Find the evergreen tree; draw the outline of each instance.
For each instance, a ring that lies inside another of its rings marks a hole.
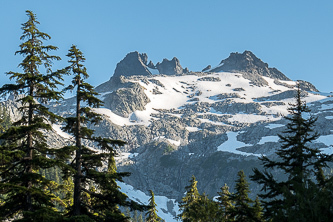
[[[11,219],[22,221],[54,221],[60,218],[59,214],[55,210],[53,201],[54,197],[52,190],[54,185],[51,180],[47,179],[40,174],[40,170],[49,168],[61,163],[61,161],[53,158],[57,153],[63,157],[67,155],[60,150],[52,149],[47,145],[44,133],[52,129],[51,124],[61,118],[50,112],[46,106],[47,101],[58,100],[62,99],[62,93],[55,90],[61,84],[62,76],[65,70],[52,71],[51,66],[53,60],[60,60],[60,57],[49,55],[49,52],[57,49],[57,47],[50,45],[44,45],[43,41],[51,38],[49,35],[38,30],[36,16],[30,11],[26,11],[28,17],[28,21],[22,25],[23,34],[20,39],[24,41],[19,47],[21,48],[15,53],[24,56],[23,61],[18,65],[24,72],[8,72],[10,79],[15,81],[15,84],[9,84],[3,85],[0,89],[0,93],[5,95],[10,93],[16,95],[20,94],[20,97],[16,97],[17,101],[22,105],[19,109],[22,115],[21,119],[17,121],[5,132],[0,137],[3,142],[0,147],[0,193],[4,195],[4,204],[0,206],[0,219]]]
[[[253,208],[254,214],[254,221],[259,222],[263,222],[265,221],[263,215],[263,209],[261,205],[261,203],[258,196],[257,196],[255,200]]]
[[[88,128],[88,124],[97,124],[101,119],[100,115],[93,112],[91,108],[99,108],[103,102],[96,97],[98,95],[94,90],[92,86],[85,81],[88,77],[86,69],[82,63],[85,61],[83,54],[74,44],[70,49],[68,54],[70,66],[66,68],[74,75],[72,84],[65,89],[76,90],[76,117],[67,117],[67,124],[63,129],[74,136],[75,140],[75,144],[66,148],[70,150],[75,150],[75,155],[74,159],[69,167],[64,169],[64,175],[72,177],[74,181],[74,190],[73,205],[69,213],[70,219],[77,221],[127,221],[128,219],[120,210],[117,206],[127,206],[135,210],[144,210],[143,206],[128,200],[127,196],[121,192],[117,184],[116,180],[121,181],[124,176],[129,176],[129,173],[118,173],[114,157],[116,154],[115,148],[124,145],[125,142],[117,140],[112,140],[108,138],[96,137],[93,136],[93,130]],[[101,152],[83,145],[83,141],[92,141],[100,148]],[[84,101],[88,106],[83,108],[81,105]],[[105,171],[98,170],[106,166]]]
[[[229,188],[226,183],[222,188],[221,186],[221,191],[217,193],[220,195],[217,198],[220,210],[219,211],[219,217],[220,217],[222,221],[228,221],[229,218],[230,220],[230,216],[228,212],[230,212],[233,207],[233,203],[230,199],[230,195]]]
[[[192,177],[190,181],[190,185],[185,187],[186,191],[185,197],[183,197],[179,205],[181,213],[178,216],[177,214],[177,218],[182,219],[184,222],[188,221],[192,221],[196,219],[194,218],[192,218],[190,212],[191,205],[196,201],[197,201],[199,197],[199,193],[197,187],[197,183],[196,179],[194,175],[192,175]]]
[[[305,102],[301,100],[301,91],[298,84],[295,104],[291,104],[288,109],[290,116],[284,117],[289,121],[283,135],[279,135],[281,142],[281,147],[276,153],[279,158],[276,160],[271,160],[265,156],[261,158],[265,170],[262,172],[254,168],[254,175],[251,176],[252,179],[262,185],[262,190],[266,193],[259,195],[265,199],[264,206],[266,215],[274,221],[324,221],[320,218],[328,214],[328,209],[332,204],[321,209],[316,208],[320,205],[318,198],[325,189],[328,180],[324,175],[323,170],[327,165],[328,161],[332,161],[332,156],[321,153],[319,149],[310,145],[320,136],[312,130],[316,121],[315,117],[308,115],[310,111]],[[270,171],[277,170],[281,171],[287,176],[282,180],[277,180]]]
[[[151,197],[150,197],[148,206],[150,207],[148,210],[147,214],[146,212],[146,221],[149,222],[156,222],[161,221],[161,218],[157,215],[157,211],[158,211],[156,208],[157,204],[155,202],[154,194],[152,190],[149,190],[150,194]]]
[[[243,172],[242,170],[238,172],[238,178],[236,181],[235,193],[230,195],[230,200],[234,202],[234,207],[229,209],[226,213],[230,215],[230,219],[234,219],[235,221],[244,222],[255,221],[253,220],[254,216],[254,212],[252,206],[250,205],[254,202],[248,197],[249,189],[249,185],[245,177],[244,170]]]
[[[191,215],[192,221],[194,220],[198,222],[218,222],[222,221],[222,219],[219,214],[219,208],[218,203],[208,198],[209,197],[205,194],[201,194],[203,195],[199,195],[198,199],[193,203],[191,205],[189,209],[189,214]]]
[[[140,212],[140,214],[137,221],[140,222],[144,222],[144,220],[142,214]]]

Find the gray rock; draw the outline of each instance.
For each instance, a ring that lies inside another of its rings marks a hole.
[[[276,79],[285,80],[291,80],[285,76],[285,75],[275,68],[269,68],[267,63],[265,63],[261,60],[256,57],[252,52],[248,51],[244,51],[242,54],[238,53],[231,53],[229,57],[226,59],[221,61],[220,66],[210,71],[215,72],[225,71],[228,72],[236,72],[252,74],[261,76],[265,76]]]
[[[219,82],[222,80],[218,77],[201,77],[203,78],[199,78],[198,81],[208,81]]]
[[[151,60],[147,66],[150,68],[155,69],[156,68],[152,61]]]
[[[261,105],[263,105],[269,108],[273,106],[278,106],[285,105],[285,103],[283,102],[262,102]]]
[[[301,89],[307,91],[319,92],[314,85],[309,82],[301,80],[297,80],[297,81],[299,84]]]
[[[238,113],[257,114],[261,114],[262,112],[260,104],[256,103],[237,103],[230,99],[226,99],[226,100],[217,102],[211,105],[211,109],[212,108],[215,110],[224,114],[234,114]]]
[[[132,83],[126,88],[121,88],[105,96],[104,102],[104,106],[112,111],[117,114],[124,117],[128,117],[128,115],[136,110],[144,110],[147,103],[150,102],[149,98],[145,95],[143,87],[139,85],[141,84],[136,83]]]
[[[151,76],[151,74],[147,68],[147,57],[146,53],[140,54],[136,51],[134,52],[128,53],[124,59],[117,64],[114,74],[112,78],[123,76],[127,77],[128,76],[138,75],[147,76]]]
[[[202,72],[204,72],[211,69],[211,65],[209,65],[203,69],[202,68]]]
[[[237,93],[223,93],[219,94],[215,96],[213,96],[215,97],[210,99],[214,99],[215,98],[220,100],[230,98],[241,98],[241,96]]]
[[[156,67],[157,68],[160,74],[173,75],[177,74],[181,74],[183,73],[183,69],[179,61],[175,56],[171,61],[167,59],[163,59],[162,63],[157,62]]]
[[[151,79],[147,80],[157,85],[157,86],[161,86],[159,87],[165,88],[165,87],[159,80],[155,79]]]
[[[281,100],[289,98],[294,98],[297,93],[297,91],[295,90],[287,90],[289,91],[285,91],[281,93],[280,93],[267,97],[262,97],[256,99],[259,101],[276,100]],[[302,91],[301,94],[302,97],[304,97],[308,95],[309,94],[305,91]]]
[[[246,91],[242,88],[234,88],[233,91]]]

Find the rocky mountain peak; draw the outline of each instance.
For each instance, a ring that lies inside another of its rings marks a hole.
[[[156,67],[158,70],[160,74],[172,75],[185,73],[187,71],[188,73],[188,70],[182,68],[179,61],[175,56],[172,60],[164,59],[163,60],[160,64],[159,61],[156,65]]]
[[[124,59],[119,62],[116,67],[113,77],[118,78],[122,75],[123,76],[131,76],[136,75],[151,76],[151,74],[147,68],[147,64],[148,58],[147,54],[144,53],[140,54],[139,52],[135,51],[136,52],[131,52],[126,55]]]
[[[265,63],[260,59],[255,56],[251,51],[245,51],[242,53],[231,53],[229,57],[226,59],[222,60],[219,66],[209,71],[216,72],[224,71],[229,72],[235,72],[251,74],[268,77],[281,80],[291,80],[287,77],[281,72],[275,68],[269,68],[267,63]]]

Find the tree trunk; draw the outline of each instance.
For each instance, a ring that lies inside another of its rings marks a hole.
[[[81,153],[82,149],[80,127],[80,99],[79,95],[80,85],[80,77],[78,74],[77,94],[77,98],[76,115],[77,119],[76,130],[76,148],[77,146],[76,155],[76,161],[75,163],[76,173],[74,181],[74,205],[73,214],[76,215],[80,215],[81,213],[81,178],[82,174],[81,169],[82,165],[81,160]]]

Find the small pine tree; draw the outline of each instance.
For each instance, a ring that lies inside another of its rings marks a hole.
[[[262,191],[266,192],[258,196],[265,199],[264,204],[265,212],[266,216],[274,221],[325,221],[320,219],[330,213],[328,206],[318,209],[321,204],[318,199],[327,184],[328,180],[323,174],[323,170],[332,159],[332,155],[323,154],[318,148],[314,148],[311,144],[319,137],[318,133],[312,131],[316,120],[314,116],[307,117],[310,111],[305,102],[301,100],[301,91],[298,84],[295,104],[291,104],[288,109],[290,116],[284,117],[289,121],[283,135],[279,135],[281,142],[281,148],[277,150],[278,160],[272,160],[265,156],[261,158],[265,170],[262,172],[254,168],[254,174],[250,178],[262,185]],[[278,181],[269,170],[280,170],[286,175],[286,179]]]
[[[238,178],[236,181],[235,193],[230,195],[230,200],[234,203],[234,207],[229,209],[227,212],[230,216],[230,219],[234,219],[236,221],[242,222],[246,222],[253,221],[253,209],[250,205],[254,202],[248,197],[249,191],[249,185],[245,177],[244,170],[243,172],[242,170],[238,172]]]
[[[263,222],[265,221],[263,215],[263,209],[261,205],[261,203],[258,196],[257,196],[255,200],[253,208],[254,216],[254,221],[259,222]]]
[[[44,133],[52,129],[50,124],[62,118],[49,111],[45,104],[49,101],[62,99],[62,93],[55,90],[61,83],[65,70],[52,71],[51,66],[53,60],[60,60],[60,57],[49,55],[49,52],[57,49],[57,47],[49,45],[44,46],[43,41],[52,38],[47,34],[39,31],[37,27],[39,23],[36,18],[35,14],[30,11],[26,11],[28,17],[28,21],[22,25],[23,34],[20,39],[24,41],[20,46],[20,50],[15,53],[24,56],[23,61],[18,65],[24,72],[8,72],[10,79],[15,80],[15,84],[6,84],[0,88],[0,94],[11,94],[16,95],[20,94],[20,97],[16,97],[17,101],[21,103],[19,110],[22,115],[21,119],[13,123],[11,127],[0,136],[2,143],[0,147],[0,193],[4,195],[4,204],[0,206],[0,220],[17,218],[21,221],[53,221],[57,220],[61,217],[55,210],[53,201],[55,197],[53,194],[54,183],[40,174],[40,170],[63,164],[63,159],[54,160],[55,155],[59,154],[59,157],[66,157],[67,154],[63,153],[63,150],[53,149],[46,143],[46,137]]]
[[[142,214],[140,212],[140,214],[137,221],[140,222],[144,222],[144,220]]]
[[[67,69],[74,75],[72,84],[66,88],[72,90],[76,89],[76,116],[66,118],[67,124],[63,129],[74,136],[75,140],[75,145],[64,148],[75,152],[75,159],[69,167],[63,168],[65,177],[71,176],[74,181],[74,190],[73,205],[69,211],[69,216],[72,220],[79,221],[127,221],[128,219],[120,210],[118,206],[128,206],[135,210],[145,210],[144,206],[128,200],[127,196],[121,192],[117,184],[116,180],[121,181],[124,176],[129,176],[129,173],[118,173],[114,157],[116,154],[115,148],[124,145],[125,142],[117,140],[112,140],[108,138],[96,137],[93,136],[94,131],[88,128],[86,124],[97,124],[101,119],[100,115],[93,112],[91,107],[96,108],[102,105],[102,101],[97,98],[98,93],[95,92],[92,86],[84,81],[89,77],[83,63],[85,59],[82,53],[74,44],[70,49],[68,54],[70,65]],[[94,142],[103,152],[99,152],[89,147],[83,145],[84,140]],[[82,102],[86,102],[87,107],[81,107]],[[105,171],[97,170],[106,167]]]
[[[226,183],[222,188],[221,186],[221,191],[217,193],[220,195],[217,198],[220,210],[219,211],[219,216],[222,220],[223,221],[229,221],[227,220],[231,217],[230,216],[228,213],[234,206],[233,207],[233,203],[230,199],[230,195],[229,188]]]
[[[177,214],[177,218],[183,220],[184,222],[188,221],[192,221],[193,219],[190,213],[190,209],[192,204],[196,201],[197,201],[199,197],[199,193],[197,187],[197,183],[196,179],[194,175],[192,175],[192,177],[190,181],[190,185],[185,187],[186,191],[185,197],[183,197],[179,205],[181,213],[178,216]]]
[[[157,211],[158,211],[156,208],[157,204],[155,203],[155,199],[154,194],[152,190],[149,190],[150,194],[151,197],[150,197],[148,205],[150,207],[147,213],[146,214],[146,221],[149,222],[156,222],[161,221],[161,218],[157,215]]]

